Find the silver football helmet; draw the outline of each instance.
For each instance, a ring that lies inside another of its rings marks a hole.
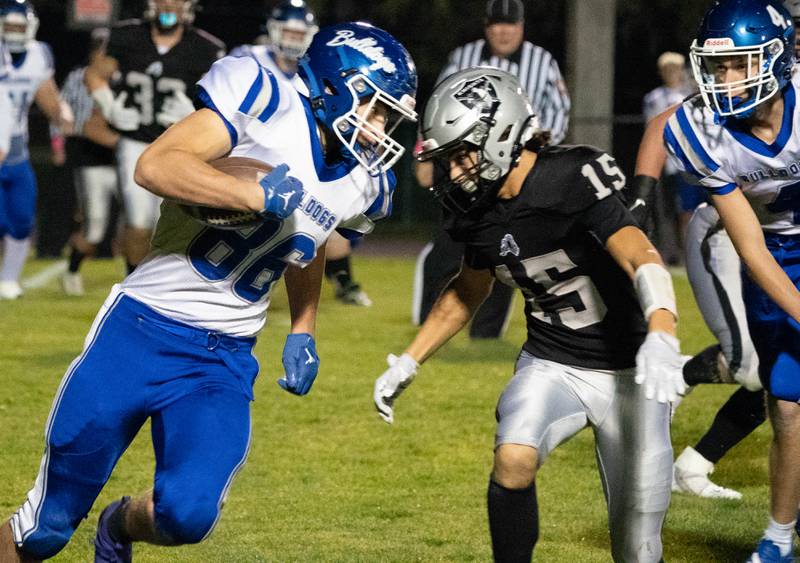
[[[420,161],[432,160],[447,167],[444,179],[431,188],[435,196],[444,205],[454,211],[465,213],[476,207],[493,195],[501,185],[502,181],[516,164],[525,144],[539,129],[538,121],[528,98],[517,78],[509,73],[492,67],[478,67],[457,72],[437,85],[426,107],[422,123],[423,145],[417,157]],[[451,161],[458,161],[462,172],[457,178],[450,178]]]

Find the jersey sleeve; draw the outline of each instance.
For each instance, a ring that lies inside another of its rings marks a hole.
[[[705,133],[702,126],[696,122],[689,110],[689,102],[684,102],[669,119],[664,130],[664,141],[671,159],[678,169],[682,171],[692,183],[703,187],[712,194],[722,195],[732,192],[736,187],[735,182],[724,173],[721,162],[712,153],[705,138]]]
[[[380,186],[380,190],[377,197],[366,211],[365,214],[370,220],[377,221],[385,219],[391,216],[392,210],[392,202],[397,183],[396,175],[392,170],[388,170],[386,173],[379,176]]]
[[[621,197],[612,196],[599,200],[581,212],[578,216],[578,221],[589,231],[595,235],[604,246],[609,237],[626,226],[639,226],[622,201]]]
[[[236,58],[228,56],[214,63],[209,71],[198,83],[197,101],[198,105],[212,110],[217,113],[224,122],[231,137],[232,146],[236,146],[245,133],[245,129],[253,119],[266,123],[278,109],[280,99],[279,84],[270,71],[260,65],[251,57]]]

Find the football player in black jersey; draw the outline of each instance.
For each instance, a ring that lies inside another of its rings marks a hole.
[[[160,199],[136,184],[133,178],[136,162],[146,147],[170,126],[194,111],[192,99],[194,85],[218,58],[225,54],[225,46],[221,41],[202,30],[192,27],[197,0],[149,0],[144,20],[132,20],[124,22],[112,29],[105,56],[95,61],[86,72],[86,84],[106,120],[122,135],[116,151],[127,226],[124,250],[130,273],[149,251],[149,241],[159,213]]]
[[[448,167],[447,179],[432,189],[447,211],[446,227],[455,240],[465,242],[466,250],[461,272],[443,292],[412,343],[400,357],[389,355],[389,368],[375,382],[374,402],[383,420],[392,423],[394,401],[411,382],[419,365],[465,325],[489,292],[495,278],[521,290],[526,300],[527,338],[517,362],[515,373],[498,401],[494,465],[488,488],[488,511],[495,562],[529,562],[538,536],[538,513],[534,480],[538,468],[553,449],[588,425],[594,430],[600,475],[607,499],[613,561],[656,563],[662,558],[661,529],[669,502],[672,467],[668,403],[685,390],[680,370],[683,362],[675,334],[677,314],[671,279],[655,249],[634,221],[618,193],[626,181],[611,155],[589,146],[548,146],[517,78],[498,69],[480,68],[461,71],[442,82],[435,90],[424,113],[422,159],[436,159]]]

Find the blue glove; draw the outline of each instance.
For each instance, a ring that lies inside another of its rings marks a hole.
[[[263,177],[259,183],[264,192],[264,208],[258,213],[262,216],[270,216],[280,219],[285,219],[296,209],[302,200],[303,192],[302,181],[292,176],[288,176],[289,166],[285,164],[281,164]]]
[[[319,366],[319,359],[316,351],[314,338],[309,334],[304,333],[300,334],[288,334],[282,356],[282,361],[285,372],[285,376],[277,381],[284,390],[297,395],[304,395],[308,393],[317,375]]]

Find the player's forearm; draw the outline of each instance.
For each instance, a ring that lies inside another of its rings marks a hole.
[[[422,363],[466,325],[489,294],[494,280],[487,270],[476,270],[463,265],[459,275],[442,294],[434,304],[426,320],[411,345],[406,350],[418,363]]]
[[[322,282],[324,275],[325,253],[324,245],[318,251],[316,258],[305,268],[301,268],[294,266],[289,266],[284,274],[288,301],[291,319],[291,333],[306,333],[314,335]]]
[[[86,122],[83,127],[83,136],[89,140],[95,143],[108,148],[112,148],[116,147],[120,137],[118,133],[112,130],[105,121],[99,111],[95,111],[90,118]]]
[[[192,154],[176,148],[170,148],[165,150],[147,151],[141,156],[136,166],[135,177],[136,183],[162,198],[180,202],[204,206],[245,211],[260,211],[264,206],[264,193],[256,182],[243,181],[219,171]]]
[[[416,336],[405,352],[421,364],[463,328],[469,321],[477,307],[473,309],[466,303],[460,299],[455,289],[450,287],[437,300]]]

